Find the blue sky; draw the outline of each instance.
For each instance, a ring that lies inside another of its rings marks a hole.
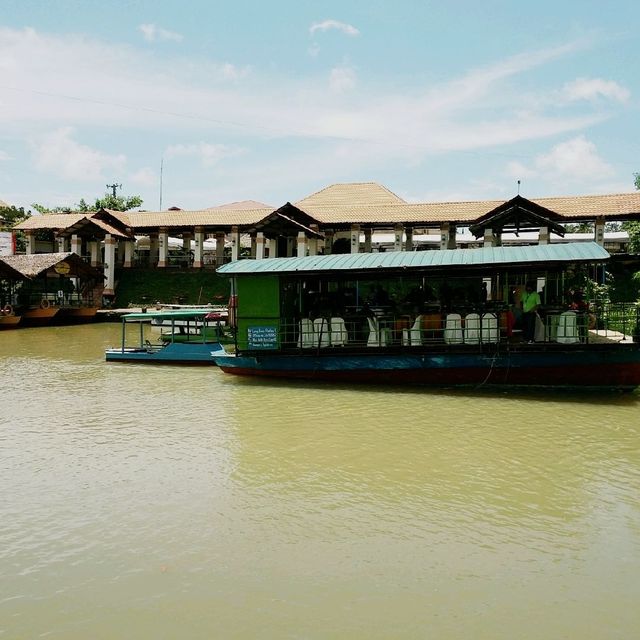
[[[411,202],[509,198],[516,193],[519,178],[523,196],[633,192],[633,174],[640,170],[640,72],[640,16],[635,3],[623,1],[506,2],[380,1],[305,2],[189,1],[0,0],[0,199],[26,208],[34,201],[53,207],[104,194],[106,183],[123,183],[123,193],[142,195],[145,209],[159,208],[161,159],[163,164],[163,207],[202,208],[249,198],[279,207],[335,182],[378,181]]]

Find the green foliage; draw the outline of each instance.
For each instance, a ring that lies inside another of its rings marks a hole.
[[[146,304],[151,306],[158,301],[163,303],[198,304],[226,304],[228,300],[230,289],[228,278],[216,275],[214,271],[204,270],[200,271],[161,269],[121,269],[116,273],[117,284],[115,306],[124,308],[130,305],[139,306]]]
[[[636,221],[628,221],[623,223],[622,227],[629,235],[629,253],[640,254],[640,222]],[[634,184],[636,189],[640,191],[640,173],[636,173],[634,176]]]
[[[590,233],[594,231],[594,227],[593,223],[585,222],[574,224],[566,224],[564,225],[566,233]]]
[[[4,228],[9,229],[31,216],[31,211],[25,211],[23,207],[17,208],[13,205],[8,207],[0,207],[0,229]],[[24,252],[26,249],[26,242],[24,233],[19,231],[15,231],[16,249],[19,252]]]
[[[118,211],[126,211],[141,206],[143,202],[142,198],[138,195],[128,196],[120,196],[107,193],[101,198],[96,198],[92,207],[83,197],[78,203],[70,207],[60,207],[49,208],[37,203],[33,203],[32,206],[35,210],[44,215],[52,213],[73,213],[95,211],[103,208]]]

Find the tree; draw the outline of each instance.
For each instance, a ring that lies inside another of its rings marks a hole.
[[[623,223],[623,228],[629,235],[629,253],[640,253],[640,222],[636,221],[628,221]],[[640,191],[640,173],[634,173],[634,184],[636,189]]]
[[[71,207],[62,207],[48,208],[40,204],[35,203],[31,206],[41,214],[58,213],[73,213],[93,211],[103,208],[118,211],[126,211],[141,206],[143,202],[142,198],[138,195],[128,196],[113,195],[112,193],[105,193],[104,197],[96,199],[93,207],[83,198],[77,203]]]
[[[23,207],[17,208],[14,206],[8,206],[6,207],[0,207],[0,229],[4,228],[9,229],[31,216],[31,211],[25,211]],[[19,253],[25,251],[26,245],[25,237],[23,232],[15,231],[16,248]]]

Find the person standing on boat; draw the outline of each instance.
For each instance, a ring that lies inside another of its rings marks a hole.
[[[523,336],[523,340],[530,343],[534,341],[537,311],[541,303],[541,299],[536,289],[535,282],[529,281],[526,285],[525,290],[521,296]]]

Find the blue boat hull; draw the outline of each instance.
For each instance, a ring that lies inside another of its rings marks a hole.
[[[105,353],[106,361],[136,362],[154,364],[178,364],[201,365],[216,365],[213,353],[224,353],[223,347],[218,343],[183,343],[175,342],[160,346],[155,346],[147,348],[118,348],[108,349]]]
[[[640,385],[640,351],[635,345],[625,349],[615,344],[615,348],[527,350],[486,353],[473,352],[433,353],[308,355],[304,354],[222,355],[213,357],[219,367],[227,373],[239,375],[326,380],[346,383],[355,382],[394,384],[420,384],[434,386],[475,386],[480,385],[561,388],[605,388],[632,389]]]

